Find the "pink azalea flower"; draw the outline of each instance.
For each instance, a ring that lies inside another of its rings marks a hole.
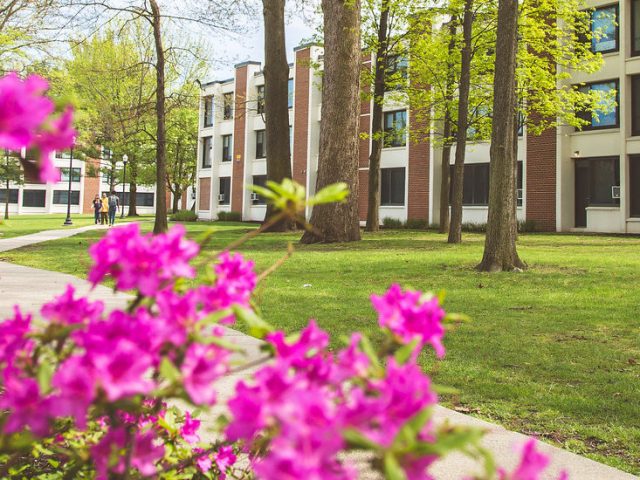
[[[30,352],[33,346],[33,341],[27,338],[27,334],[31,331],[31,315],[24,315],[21,311],[18,306],[14,306],[14,317],[0,322],[0,366],[4,364],[6,366],[13,365],[17,356],[26,357]]]
[[[371,302],[378,313],[380,326],[389,330],[401,343],[410,343],[415,339],[419,339],[420,347],[428,343],[432,345],[438,357],[443,357],[445,353],[442,341],[445,331],[442,323],[445,313],[439,304],[438,299],[434,297],[425,300],[421,292],[408,290],[403,292],[398,284],[393,284],[383,296],[371,295]]]
[[[75,420],[78,427],[82,429],[86,428],[86,419],[88,409],[95,397],[95,375],[90,364],[83,357],[77,356],[73,356],[69,358],[59,367],[52,380],[52,386],[60,392],[53,397],[49,404],[53,415],[61,417],[68,416],[72,416]]]
[[[334,370],[334,376],[333,381],[339,383],[347,379],[355,377],[365,377],[370,367],[370,361],[368,356],[358,349],[359,344],[362,338],[361,333],[353,333],[348,347],[338,352],[336,366]]]
[[[201,421],[197,419],[193,419],[190,412],[186,410],[185,416],[185,420],[183,425],[180,430],[180,434],[185,441],[190,444],[194,444],[200,441],[200,438],[197,433],[200,427]]]
[[[99,319],[104,309],[104,304],[102,301],[92,302],[85,297],[74,299],[75,288],[71,285],[68,285],[66,291],[52,301],[42,306],[41,313],[44,318],[52,322],[67,325],[77,324]]]
[[[199,470],[205,475],[212,467],[212,458],[211,454],[204,454],[205,450],[200,448],[193,448],[193,454],[198,455],[196,458],[196,464]]]
[[[123,450],[126,444],[126,433],[124,428],[116,428],[108,431],[95,446],[91,447],[91,455],[96,471],[96,480],[109,480],[109,472],[119,473],[123,473],[124,467]]]
[[[256,285],[257,278],[254,269],[254,262],[245,260],[243,256],[239,253],[232,254],[228,252],[224,252],[218,256],[219,263],[215,266],[216,280],[216,284],[225,288],[231,297],[235,297],[239,304],[248,301],[250,295]]]
[[[41,126],[54,111],[54,103],[43,94],[48,88],[48,83],[42,78],[36,75],[31,75],[22,81],[14,72],[0,78],[0,148],[6,148],[12,150],[19,150],[30,145],[34,139]]]
[[[215,462],[218,468],[221,473],[221,480],[224,480],[226,477],[225,473],[227,469],[234,465],[237,459],[232,447],[230,446],[222,446],[214,455]]]
[[[153,431],[150,430],[145,433],[136,435],[131,462],[132,466],[138,469],[141,474],[146,477],[154,476],[157,472],[157,468],[156,463],[164,457],[164,446],[160,444],[156,444],[156,437]]]
[[[15,433],[27,428],[36,436],[45,436],[49,430],[49,417],[48,410],[41,396],[37,382],[30,378],[23,378],[18,371],[8,367],[4,372],[4,390],[0,396],[0,409],[6,409],[10,412],[3,429],[7,433]]]
[[[214,381],[226,373],[228,368],[228,360],[229,352],[214,345],[204,345],[195,343],[190,346],[185,355],[185,358],[181,367],[183,378],[184,387],[194,404],[199,405],[211,405],[215,403],[216,393],[213,385]]]
[[[501,468],[498,472],[500,480],[540,480],[543,474],[550,462],[550,458],[545,454],[536,449],[537,440],[530,438],[523,447],[521,461],[514,471],[510,474]],[[557,480],[567,480],[568,476],[566,472],[562,472]]]
[[[41,168],[40,173],[40,180],[44,182],[55,182],[59,181],[60,177],[59,171],[55,168],[51,159],[54,151],[59,150],[63,150],[73,145],[76,137],[77,133],[72,127],[73,117],[73,108],[67,107],[65,111],[57,118],[51,121],[47,129],[41,132],[35,139],[35,143],[40,150],[41,156],[40,164]]]

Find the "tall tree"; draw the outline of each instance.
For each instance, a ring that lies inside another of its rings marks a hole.
[[[265,62],[264,67],[265,89],[264,107],[267,153],[267,179],[281,184],[283,178],[292,178],[291,157],[289,135],[288,89],[289,69],[286,53],[285,30],[285,0],[263,0],[264,35],[265,45]],[[290,221],[285,219],[271,226],[268,230],[275,231],[285,231],[295,226]],[[265,222],[275,214],[273,205],[267,204]]]
[[[463,38],[461,53],[461,61],[456,138],[455,165],[454,169],[451,211],[451,219],[448,238],[448,243],[461,243],[461,238],[463,191],[463,182],[469,110],[469,96],[471,84],[472,39],[473,20],[473,0],[465,0],[464,5],[462,24]]]
[[[195,183],[197,151],[198,127],[198,112],[197,105],[198,97],[194,97],[195,108],[181,107],[170,112],[168,119],[168,126],[167,130],[168,144],[167,185],[173,197],[172,211],[175,213],[179,208],[179,202],[184,192]]]
[[[515,147],[517,132],[516,64],[518,47],[518,2],[511,0],[500,0],[498,10],[497,38],[496,43],[498,47],[496,52],[494,86],[493,120],[491,140],[490,163],[489,205],[487,229],[483,258],[477,269],[481,271],[510,271],[516,268],[524,268],[525,264],[519,258],[516,247],[517,224],[515,215],[516,189],[516,151]]]
[[[23,183],[23,175],[19,159],[14,156],[12,156],[9,150],[4,150],[4,156],[5,158],[0,161],[0,186],[4,186],[5,192],[5,200],[4,219],[9,219],[10,187],[11,184],[17,185]]]
[[[323,119],[320,130],[320,144],[318,174],[316,185],[316,191],[336,182],[345,182],[352,192],[345,202],[314,206],[310,221],[315,230],[304,232],[301,243],[360,241],[358,210],[358,172],[361,56],[360,41],[360,0],[322,0],[325,45],[324,66],[323,100],[321,114]]]

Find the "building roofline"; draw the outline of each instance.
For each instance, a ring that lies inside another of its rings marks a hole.
[[[323,47],[322,43],[316,42],[306,42],[301,44],[296,47],[294,47],[293,51],[296,52],[300,50],[302,50],[313,47],[314,46],[319,47]]]
[[[251,65],[256,65],[260,66],[261,64],[261,62],[249,60],[249,61],[242,62],[234,65],[235,70],[236,69]]]

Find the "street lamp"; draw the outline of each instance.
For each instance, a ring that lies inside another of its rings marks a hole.
[[[124,209],[126,205],[125,189],[126,177],[126,168],[128,160],[128,155],[124,154],[122,158],[122,161],[124,165],[123,180],[122,190],[123,196],[123,203],[122,207],[121,216],[120,218],[124,218]]]
[[[65,221],[63,225],[68,226],[73,225],[71,218],[71,204],[72,182],[72,172],[73,158],[74,148],[76,141],[75,135],[72,139],[72,143],[70,151],[70,157],[68,175],[68,188],[67,211],[67,216]]]

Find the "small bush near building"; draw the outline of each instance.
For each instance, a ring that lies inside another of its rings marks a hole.
[[[533,220],[525,220],[523,221],[518,221],[518,227],[517,225],[518,232],[522,233],[526,233],[535,232],[537,228],[536,222]]]
[[[486,231],[486,227],[487,227],[486,223],[463,223],[461,227],[462,227],[462,231],[468,232],[471,233],[485,233]]]
[[[173,222],[194,222],[198,220],[197,215],[194,211],[190,210],[180,210],[170,215],[169,219]]]
[[[385,217],[382,222],[383,228],[386,229],[399,229],[403,228],[403,224],[402,221],[394,218],[389,217]]]
[[[416,219],[408,219],[405,223],[404,225],[406,229],[419,230],[424,230],[428,228],[428,223],[426,220]]]
[[[241,221],[242,217],[240,212],[232,211],[228,212],[220,211],[222,212],[218,212],[218,220],[221,221]]]

